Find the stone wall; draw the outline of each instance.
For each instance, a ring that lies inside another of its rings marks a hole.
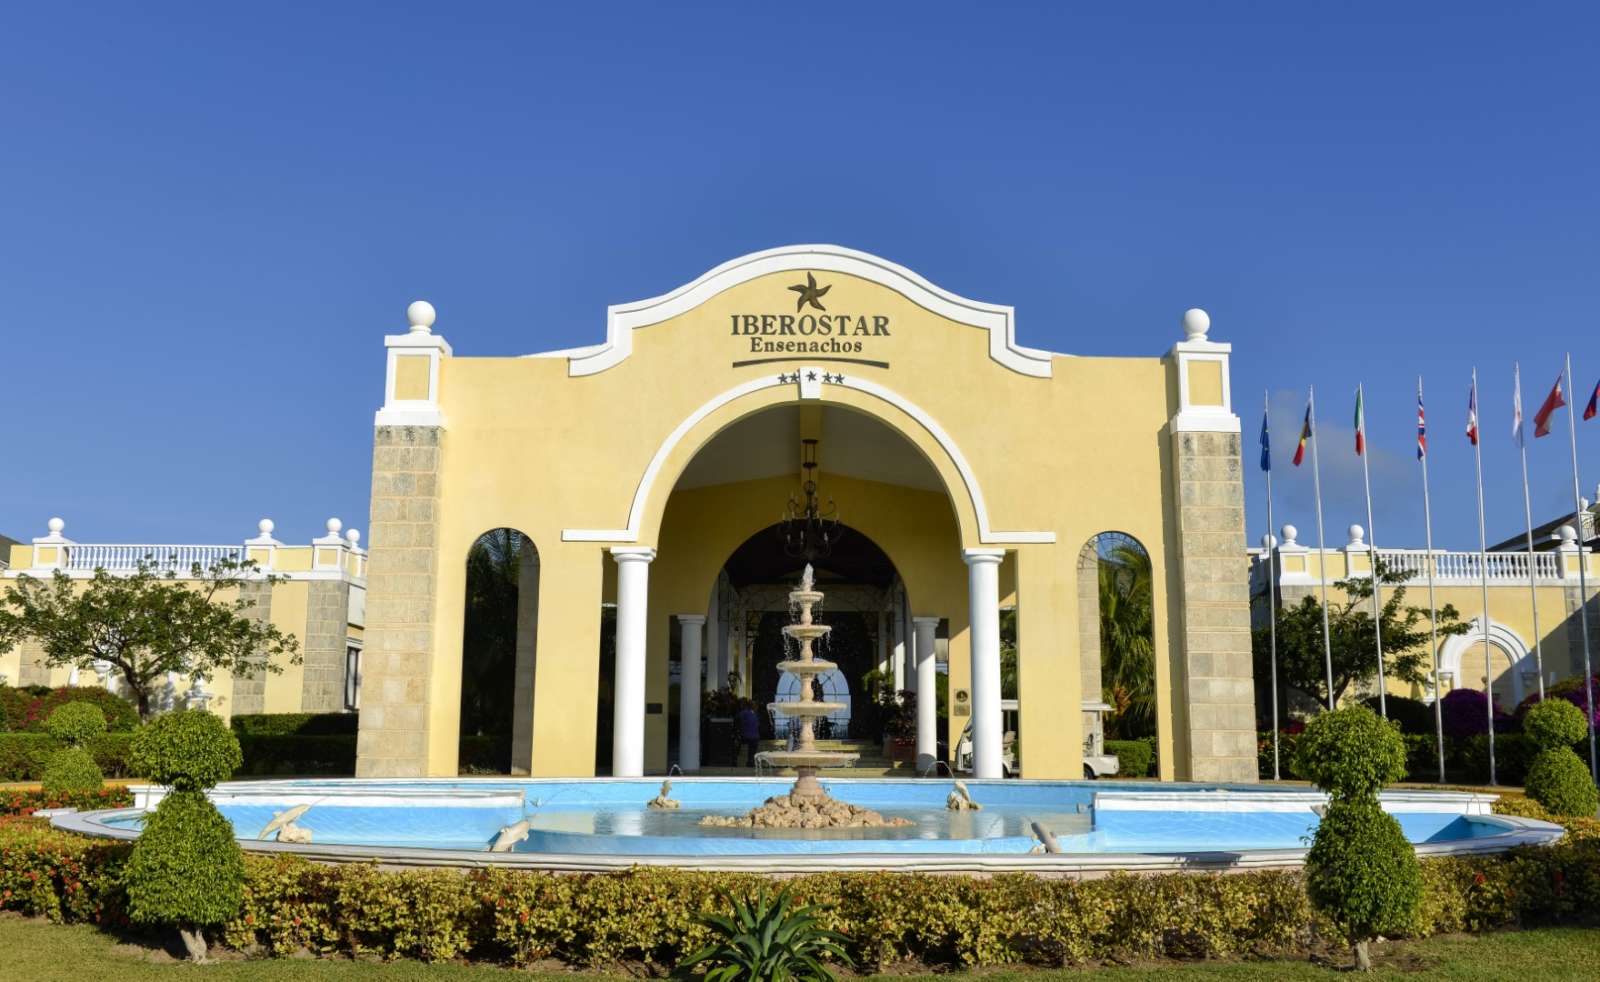
[[[1185,694],[1189,773],[1184,777],[1200,781],[1254,782],[1257,776],[1254,684],[1252,666],[1240,441],[1238,433],[1181,432],[1171,435],[1176,486],[1179,574],[1168,588],[1177,593],[1182,621],[1179,632]]]
[[[229,708],[230,715],[262,713],[265,709],[266,673],[264,669],[253,673],[237,675],[233,678],[232,692]],[[272,584],[263,580],[242,581],[239,587],[240,598],[254,603],[246,615],[259,624],[270,623],[272,607]]]
[[[347,647],[350,585],[346,579],[334,580],[313,580],[308,584],[307,617],[303,654],[302,712],[336,712],[344,710],[344,678]]]
[[[428,763],[428,691],[434,633],[440,455],[442,451],[442,429],[422,426],[380,426],[375,429],[365,635],[357,774],[364,777],[416,777],[425,775]]]

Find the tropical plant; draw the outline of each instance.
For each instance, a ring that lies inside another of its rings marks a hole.
[[[1114,708],[1107,722],[1109,733],[1127,739],[1155,735],[1156,712],[1153,619],[1152,565],[1148,553],[1133,538],[1109,532],[1097,538],[1100,635],[1103,699]]]
[[[1372,613],[1372,586],[1370,577],[1360,576],[1333,583],[1343,600],[1332,600],[1327,608],[1328,634],[1331,651],[1334,703],[1338,703],[1353,684],[1372,680],[1376,674],[1376,645]],[[1428,608],[1406,605],[1406,583],[1414,574],[1380,561],[1377,567],[1385,591],[1380,621],[1386,677],[1414,684],[1423,683],[1431,667],[1428,651],[1430,637]],[[1314,596],[1307,596],[1298,603],[1277,610],[1276,636],[1279,683],[1300,692],[1323,705],[1328,705],[1328,658],[1323,639],[1323,607]],[[1252,632],[1256,678],[1266,678],[1271,670],[1270,627],[1262,626]],[[1436,607],[1437,633],[1441,638],[1466,633],[1469,627],[1451,604]],[[1252,602],[1266,604],[1268,595],[1263,589]]]
[[[255,613],[256,602],[245,584],[276,583],[281,577],[261,574],[255,561],[222,559],[205,568],[195,563],[190,568],[191,582],[177,582],[177,572],[147,557],[129,575],[115,575],[97,568],[89,581],[75,580],[59,569],[48,582],[22,573],[0,599],[0,654],[29,639],[43,646],[46,665],[95,670],[96,663],[108,664],[133,695],[142,719],[151,716],[156,697],[168,674],[206,677],[221,670],[240,676],[282,671],[285,663],[300,663],[298,641]]]
[[[706,982],[833,982],[835,976],[825,961],[834,959],[851,964],[843,946],[848,941],[843,935],[824,929],[818,920],[819,906],[796,906],[787,887],[771,898],[763,885],[755,895],[742,898],[723,897],[732,906],[731,916],[705,915],[699,920],[713,932],[714,941],[688,957],[675,970],[679,978],[693,978],[695,969],[701,969]]]

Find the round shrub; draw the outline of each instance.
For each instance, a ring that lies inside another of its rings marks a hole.
[[[1365,963],[1365,943],[1376,936],[1404,934],[1416,918],[1423,892],[1422,873],[1412,845],[1407,841],[1398,822],[1372,798],[1332,801],[1318,826],[1306,860],[1305,879],[1308,896],[1357,949],[1359,958]]]
[[[45,725],[46,732],[52,737],[70,747],[84,747],[92,741],[107,732],[107,722],[104,714],[99,707],[89,702],[70,702],[57,707],[50,715]]]
[[[1540,751],[1529,770],[1525,782],[1525,792],[1552,814],[1571,817],[1593,817],[1600,808],[1600,792],[1595,788],[1589,768],[1568,746],[1558,746]]]
[[[48,759],[42,774],[41,785],[47,793],[98,790],[103,786],[103,775],[92,755],[85,748],[73,746],[55,752]]]
[[[1488,732],[1488,697],[1481,691],[1468,688],[1459,688],[1451,691],[1445,695],[1441,703],[1441,715],[1445,734],[1450,737],[1460,739]],[[1511,718],[1496,710],[1496,732],[1502,731]]]
[[[1400,779],[1406,774],[1406,747],[1398,729],[1363,706],[1358,704],[1322,713],[1310,721],[1296,742],[1293,763],[1293,772],[1337,798],[1373,795],[1386,784]]]
[[[134,772],[180,791],[202,791],[232,776],[242,762],[241,750],[237,739],[218,716],[203,710],[181,710],[162,715],[138,732],[132,741],[130,765]]]
[[[1526,737],[1542,750],[1562,747],[1569,748],[1587,735],[1588,728],[1584,712],[1564,699],[1550,699],[1530,707],[1523,720],[1523,731]]]
[[[124,875],[128,901],[127,912],[132,921],[143,924],[166,924],[189,930],[223,923],[236,915],[242,901],[244,874],[243,858],[231,825],[198,790],[170,792],[149,815],[129,857]]]

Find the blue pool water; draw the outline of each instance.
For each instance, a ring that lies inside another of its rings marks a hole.
[[[1222,852],[1304,848],[1316,826],[1318,795],[1245,786],[1219,787],[1110,782],[969,781],[981,812],[953,812],[944,808],[950,781],[823,780],[834,797],[913,822],[909,827],[818,831],[726,829],[699,826],[702,816],[740,814],[790,787],[788,779],[685,779],[672,784],[679,810],[647,809],[660,784],[650,780],[511,780],[425,781],[326,780],[239,783],[220,786],[212,796],[241,839],[254,839],[277,812],[303,803],[312,805],[295,823],[311,832],[315,843],[483,851],[503,827],[527,818],[531,832],[516,852],[565,854],[714,855],[821,853],[1027,853],[1038,845],[1033,824],[1047,828],[1066,853]],[[1437,793],[1412,793],[1386,802],[1412,843],[1467,840],[1503,830],[1474,816],[1486,810],[1484,799]],[[137,826],[140,815],[112,818],[112,825]]]

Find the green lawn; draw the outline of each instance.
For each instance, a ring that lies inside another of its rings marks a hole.
[[[188,966],[152,949],[128,944],[86,925],[62,926],[0,914],[0,977],[35,982],[82,982],[86,979],[115,979],[121,982],[202,978],[219,982],[369,982],[539,979],[548,982],[596,982],[607,977],[596,974],[514,972],[508,969],[400,962],[385,964],[355,963],[343,960],[299,960],[224,961],[204,967]],[[1419,943],[1378,946],[1375,954],[1379,967],[1373,977],[1412,980],[1506,980],[1552,982],[1595,979],[1600,961],[1600,930],[1548,929],[1470,937],[1441,938]],[[1258,980],[1338,979],[1344,974],[1301,960],[1122,967],[1075,971],[980,972],[970,977],[976,982],[1001,982],[1008,979],[1042,982],[1058,978],[1092,976],[1096,982],[1140,982],[1147,979]]]

